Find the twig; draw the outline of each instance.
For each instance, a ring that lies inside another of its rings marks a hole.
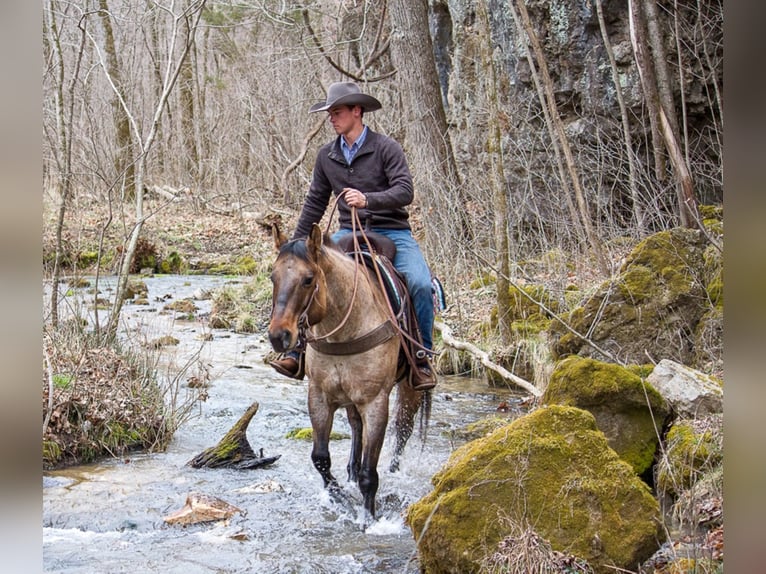
[[[574,329],[565,321],[542,302],[537,300],[528,293],[519,285],[509,277],[503,276],[509,283],[509,284],[517,289],[519,293],[536,305],[557,321],[568,331],[582,340],[616,364],[624,364],[609,352],[599,346],[586,335],[580,333]],[[474,256],[498,275],[503,275],[495,266],[475,251],[471,250]]]

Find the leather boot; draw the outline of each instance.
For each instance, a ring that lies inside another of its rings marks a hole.
[[[280,359],[272,361],[269,363],[276,371],[285,376],[299,380],[303,379],[305,374],[303,356],[302,354],[295,356],[297,355],[291,353],[283,355]]]
[[[425,391],[433,389],[436,385],[437,381],[436,377],[428,363],[418,364],[418,367],[411,371],[409,380],[413,390],[420,391]]]

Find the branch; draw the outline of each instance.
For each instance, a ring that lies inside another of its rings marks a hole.
[[[485,367],[499,374],[501,377],[514,383],[536,397],[540,397],[543,393],[531,383],[515,375],[499,365],[491,361],[488,354],[474,345],[467,342],[458,340],[453,337],[451,328],[437,320],[434,323],[434,327],[441,332],[443,341],[448,346],[460,350],[467,351],[473,356],[478,358]]]
[[[617,364],[624,364],[611,353],[601,347],[590,339],[588,335],[584,335],[575,330],[563,319],[542,302],[537,300],[533,297],[520,285],[508,277],[504,277],[510,285],[516,288],[520,294],[544,311],[550,316],[557,321],[568,331],[585,342],[613,362]],[[495,266],[475,251],[472,251],[473,255],[492,270],[499,276],[503,274]]]
[[[283,199],[285,203],[289,203],[289,191],[287,185],[287,176],[298,167],[303,160],[308,150],[308,145],[319,132],[326,121],[323,115],[316,123],[304,138],[299,155],[286,167],[281,176],[281,183],[283,195]]]
[[[350,71],[342,67],[332,59],[321,44],[310,22],[308,10],[303,8],[302,13],[304,23],[308,30],[315,45],[325,59],[331,66],[342,74],[358,82],[376,82],[392,76],[396,74],[396,70],[387,73],[373,78],[365,78],[356,73]],[[375,60],[381,55],[378,53],[373,55]]]

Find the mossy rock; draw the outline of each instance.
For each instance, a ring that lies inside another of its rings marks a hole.
[[[683,419],[675,422],[666,433],[664,455],[658,466],[656,484],[658,491],[676,496],[690,489],[706,475],[722,466],[723,458],[723,442],[722,415],[716,415],[696,420]]]
[[[641,475],[652,467],[659,442],[659,436],[670,413],[670,407],[662,396],[642,377],[621,366],[581,357],[573,356],[559,362],[553,370],[549,383],[541,399],[541,404],[548,405],[556,404],[577,407],[591,412],[595,418],[599,429],[606,435],[610,447],[635,469],[636,474]]]
[[[706,239],[698,230],[678,228],[652,235],[639,243],[626,259],[617,277],[603,283],[595,293],[562,318],[577,333],[584,335],[613,356],[606,356],[580,336],[576,335],[556,321],[551,322],[548,332],[554,359],[574,354],[608,360],[614,357],[625,363],[639,363],[646,360],[647,354],[655,360],[666,358],[694,366],[695,348],[694,334],[701,318],[711,307],[711,300],[718,300],[718,296],[708,297],[709,285],[715,274],[711,267],[710,258],[706,259]]]
[[[135,279],[129,279],[126,288],[125,299],[132,299],[137,297],[141,297],[146,298],[148,295],[148,288],[146,284],[143,280]]]
[[[313,430],[309,427],[305,427],[303,428],[297,428],[293,429],[286,434],[286,438],[296,440],[309,441],[309,442],[313,440]],[[349,434],[342,433],[335,431],[331,431],[330,436],[330,440],[341,440],[350,438]]]
[[[569,553],[587,560],[597,573],[612,574],[616,567],[634,570],[655,551],[664,539],[658,504],[646,484],[636,477],[633,469],[611,449],[591,414],[581,409],[555,405],[542,408],[499,428],[486,437],[470,442],[454,451],[448,462],[432,479],[434,490],[408,508],[406,519],[418,544],[421,567],[427,574],[478,572],[481,561],[509,533],[504,526],[510,523],[527,525],[550,542],[553,549]]]
[[[475,290],[494,285],[496,284],[496,278],[492,275],[488,273],[484,273],[479,277],[475,279],[470,283],[469,287],[471,290]]]
[[[174,251],[160,261],[159,266],[159,272],[166,274],[180,274],[188,269],[188,265],[180,254]]]

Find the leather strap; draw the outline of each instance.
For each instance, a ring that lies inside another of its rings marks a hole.
[[[309,341],[309,345],[317,351],[324,354],[331,355],[349,355],[358,354],[369,350],[385,342],[398,334],[398,330],[394,325],[390,319],[388,319],[376,328],[364,335],[351,341],[335,342],[329,342],[325,340]]]

